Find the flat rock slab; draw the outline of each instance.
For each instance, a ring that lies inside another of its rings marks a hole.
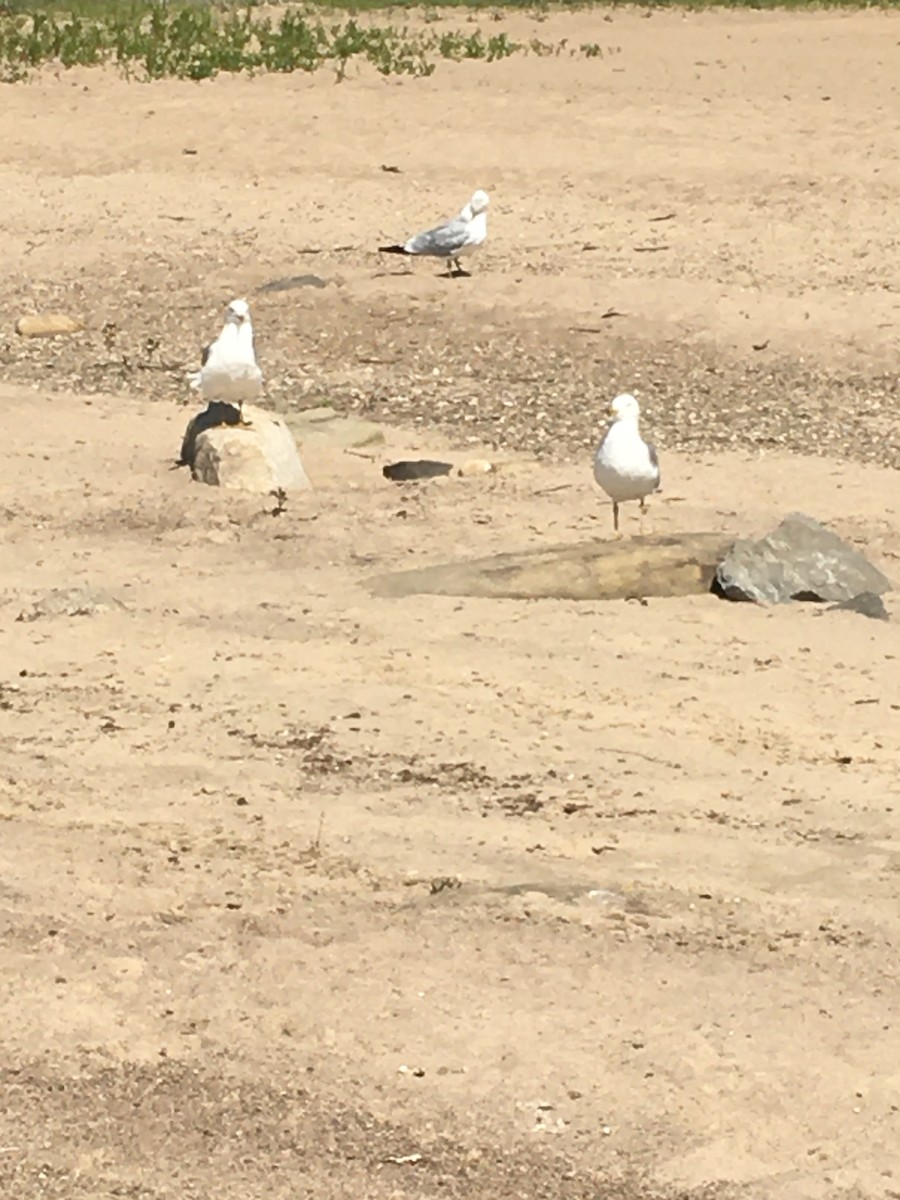
[[[328,281],[314,274],[304,274],[295,276],[283,277],[272,280],[260,286],[257,291],[262,294],[289,290],[305,287],[312,287],[318,289],[323,289],[328,286]]]
[[[733,536],[719,533],[699,533],[680,536],[649,536],[620,541],[595,541],[499,555],[465,562],[450,563],[382,576],[369,581],[374,595],[395,598],[421,594],[485,597],[489,598],[599,600],[639,597],[671,597],[709,593],[717,567],[734,542]]]
[[[286,419],[295,436],[301,444],[319,439],[340,448],[351,449],[380,444],[385,440],[383,431],[376,423],[352,416],[342,416],[330,407],[322,406],[287,415]]]
[[[853,547],[813,518],[803,514],[790,514],[770,533],[758,540],[737,539],[716,571],[715,590],[729,599],[774,604],[798,600],[829,601],[848,601],[866,592],[879,596],[892,588],[890,580]]]
[[[311,485],[302,463],[293,435],[283,419],[256,406],[244,405],[243,414],[248,426],[238,424],[238,412],[232,405],[212,401],[206,409],[196,415],[188,425],[182,444],[181,462],[190,466],[194,478],[201,482],[231,490],[239,490],[267,494],[280,489],[286,491],[309,490]]]
[[[83,331],[85,327],[82,320],[63,313],[45,313],[20,317],[16,324],[16,333],[23,337],[41,337],[67,335]]]
[[[86,587],[78,587],[63,589],[52,589],[19,614],[16,620],[24,622],[30,622],[44,618],[64,616],[93,616],[100,613],[126,609],[126,605],[111,593]]]

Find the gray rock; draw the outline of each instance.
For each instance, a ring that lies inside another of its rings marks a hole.
[[[794,600],[845,601],[866,592],[879,595],[893,587],[887,577],[855,549],[814,519],[804,514],[790,514],[770,533],[758,540],[743,539],[737,540],[717,568],[713,590],[729,599],[772,604]]]
[[[232,406],[221,402],[211,402],[205,410],[194,417],[188,425],[182,444],[181,462],[190,466],[195,479],[210,485],[265,494],[282,489],[286,491],[307,490],[311,487],[291,431],[281,418],[256,406],[244,405],[243,412],[248,426],[238,425],[238,413]]]
[[[45,617],[68,616],[92,616],[99,613],[117,610],[125,610],[126,606],[112,594],[87,587],[52,589],[19,614],[17,620],[23,622],[31,622]]]
[[[881,597],[871,592],[863,592],[853,597],[829,606],[823,611],[828,612],[835,612],[844,611],[857,613],[869,618],[887,621],[890,617]]]

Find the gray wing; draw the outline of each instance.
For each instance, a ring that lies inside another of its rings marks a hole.
[[[420,233],[407,241],[404,246],[406,253],[442,257],[449,257],[464,247],[468,236],[468,222],[457,218],[427,231]]]
[[[655,445],[647,443],[647,447],[651,464],[655,472],[656,478],[656,487],[660,488],[661,476],[657,451]]]

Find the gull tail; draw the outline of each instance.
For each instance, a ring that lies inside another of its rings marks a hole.
[[[405,255],[409,253],[403,245],[395,244],[395,245],[379,247],[379,252],[384,253],[401,254]]]

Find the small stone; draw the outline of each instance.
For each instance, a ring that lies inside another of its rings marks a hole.
[[[190,466],[194,479],[213,486],[265,494],[282,489],[286,491],[309,490],[311,486],[291,431],[280,417],[255,406],[243,405],[243,414],[247,425],[238,424],[238,412],[231,405],[212,401],[205,410],[195,416],[188,425],[182,444],[181,462]]]
[[[40,337],[66,335],[81,332],[85,326],[82,320],[63,313],[45,313],[20,317],[16,324],[16,333],[23,337]]]
[[[474,459],[466,462],[457,468],[456,473],[458,477],[469,477],[483,475],[491,473],[495,471],[495,465],[488,460],[480,459]]]

